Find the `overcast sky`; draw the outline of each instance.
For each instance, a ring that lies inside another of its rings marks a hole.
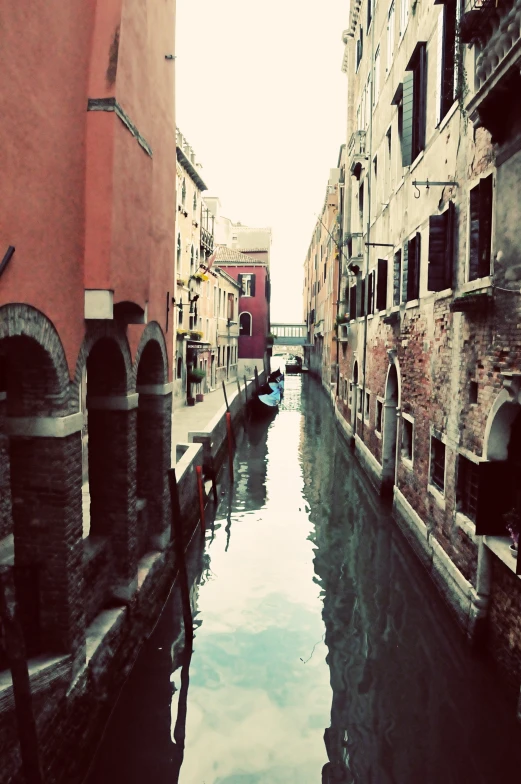
[[[336,167],[340,145],[345,141],[347,77],[340,71],[343,56],[342,31],[348,26],[349,0],[263,0],[177,0],[176,71],[177,124],[195,151],[209,195],[220,196],[223,215],[247,225],[272,227],[273,239],[271,259],[272,291],[272,321],[302,321],[302,268],[316,218],[323,202],[330,168]]]

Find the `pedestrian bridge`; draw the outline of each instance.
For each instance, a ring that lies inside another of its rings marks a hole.
[[[304,323],[271,323],[271,332],[274,337],[274,345],[293,346],[302,346],[307,345],[307,325]]]

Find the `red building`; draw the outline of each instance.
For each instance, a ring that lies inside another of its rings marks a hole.
[[[270,328],[270,288],[269,265],[265,253],[259,254],[259,259],[230,247],[220,246],[215,263],[222,268],[241,285],[241,294],[239,300],[239,356],[238,369],[239,377],[252,375],[256,366],[259,373],[267,367],[267,338]]]
[[[71,684],[89,668],[94,630],[107,607],[132,601],[138,589],[138,568],[145,553],[163,548],[168,538],[169,516],[166,470],[170,465],[172,324],[171,299],[174,289],[176,158],[173,61],[175,0],[149,5],[143,0],[94,0],[90,2],[51,0],[27,11],[27,4],[6,4],[1,12],[3,43],[0,51],[2,123],[0,129],[2,160],[0,239],[0,562],[14,566],[16,599],[30,663],[36,659],[49,668],[45,676],[52,696],[54,666],[67,673]],[[0,782],[16,779],[19,762],[17,748],[11,750],[12,704],[0,696],[7,713],[0,715],[0,746],[4,751]],[[45,723],[57,719],[50,702],[45,717],[37,715],[38,730],[49,736]],[[43,767],[52,767],[55,746],[44,751]],[[0,672],[6,668],[5,649],[0,636]]]

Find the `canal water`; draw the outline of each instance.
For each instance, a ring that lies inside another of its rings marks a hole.
[[[521,781],[521,731],[515,720],[515,699],[507,695],[492,665],[471,653],[436,592],[389,515],[337,433],[329,403],[317,383],[306,377],[287,377],[283,406],[270,425],[249,426],[237,447],[234,487],[224,477],[223,492],[213,525],[192,544],[188,566],[194,612],[195,639],[192,657],[184,657],[179,593],[175,587],[155,631],[144,646],[111,717],[88,779],[89,784],[177,784],[436,784]]]

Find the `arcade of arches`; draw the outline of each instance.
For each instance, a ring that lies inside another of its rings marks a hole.
[[[77,669],[85,660],[86,629],[104,608],[129,601],[137,588],[138,563],[145,553],[163,549],[170,538],[167,470],[170,464],[172,404],[163,334],[157,324],[147,324],[133,365],[124,333],[111,325],[88,329],[74,378],[71,382],[59,336],[42,314],[31,310],[30,319],[8,319],[9,313],[4,312],[0,329],[0,564],[13,566],[13,586],[29,656],[70,654]],[[0,670],[6,666],[4,648],[0,637]],[[5,306],[1,311],[13,311],[17,306]]]

